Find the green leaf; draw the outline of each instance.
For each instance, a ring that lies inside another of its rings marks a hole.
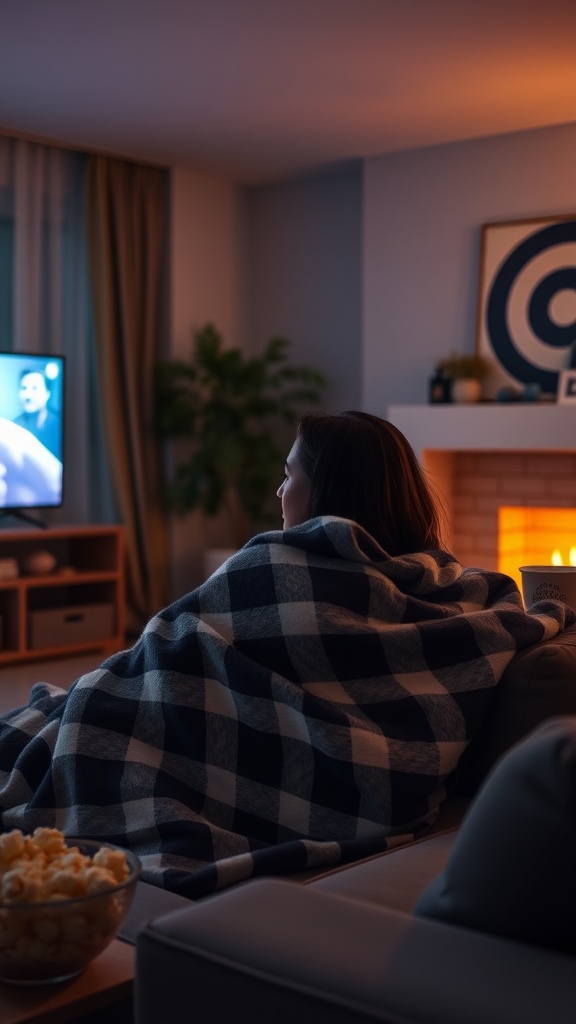
[[[176,467],[166,490],[169,507],[180,514],[198,508],[210,516],[237,504],[255,527],[266,515],[267,506],[280,481],[285,455],[286,423],[295,428],[300,414],[320,402],[326,379],[319,371],[303,366],[293,366],[289,361],[290,341],[283,337],[273,337],[267,342],[261,355],[245,355],[239,348],[224,348],[222,334],[209,322],[195,334],[190,361],[163,361],[157,366],[155,420],[158,437],[167,440],[179,438],[179,454],[184,444],[187,452]]]

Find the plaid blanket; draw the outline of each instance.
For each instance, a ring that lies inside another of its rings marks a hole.
[[[413,837],[434,820],[462,753],[483,718],[496,683],[516,650],[554,635],[576,618],[564,604],[546,600],[525,613],[516,584],[506,575],[463,567],[446,551],[433,551],[391,559],[360,526],[327,516],[290,530],[257,535],[210,579],[153,618],[134,647],[109,658],[99,669],[78,679],[68,692],[44,683],[34,685],[28,705],[0,718],[0,805],[3,829],[53,826],[71,835],[105,839],[129,847],[141,857],[144,880],[195,898],[259,873],[280,873],[350,860]]]

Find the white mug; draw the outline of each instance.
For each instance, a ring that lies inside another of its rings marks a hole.
[[[522,577],[522,592],[525,608],[528,608],[536,602],[542,600],[556,599],[562,601],[576,610],[576,566],[531,565],[518,567]]]

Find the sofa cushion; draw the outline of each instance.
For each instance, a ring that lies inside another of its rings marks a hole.
[[[407,913],[411,913],[419,896],[431,880],[444,868],[457,833],[457,829],[421,839],[399,849],[386,852],[353,865],[345,866],[309,883],[313,888]]]
[[[461,925],[509,938],[522,940],[566,952],[576,951],[576,716],[567,716],[547,721],[502,758],[474,800],[456,837],[445,868],[424,891],[416,904],[415,914]]]
[[[469,797],[473,795],[497,761],[507,750],[549,717],[576,714],[576,624],[551,639],[526,648],[514,656],[496,688],[493,701],[480,730],[460,759],[455,793]]]

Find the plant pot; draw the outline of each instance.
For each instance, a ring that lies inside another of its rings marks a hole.
[[[451,391],[452,401],[456,403],[475,403],[481,400],[481,382],[476,378],[461,378],[453,380]]]

